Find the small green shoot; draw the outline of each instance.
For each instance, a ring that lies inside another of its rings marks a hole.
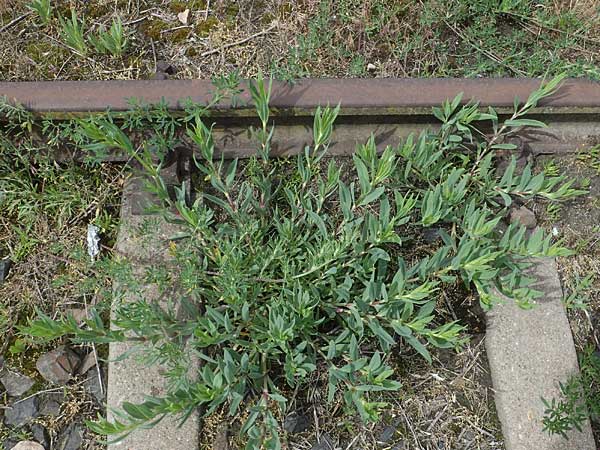
[[[36,13],[40,20],[43,25],[47,25],[49,23],[52,16],[52,11],[51,0],[32,0],[32,2],[26,6]]]
[[[580,309],[584,310],[587,309],[587,304],[589,300],[586,294],[588,294],[595,279],[595,274],[590,274],[581,279],[577,274],[574,282],[574,286],[571,286],[569,290],[569,295],[565,297],[563,302],[566,308],[571,309]]]
[[[102,54],[110,54],[116,57],[122,56],[127,47],[128,42],[124,31],[123,24],[120,17],[116,17],[108,30],[103,26],[101,27],[96,36],[89,36],[88,40],[97,51]]]
[[[59,15],[59,20],[61,27],[61,35],[65,43],[83,57],[87,55],[88,49],[84,36],[85,30],[85,20],[79,20],[74,9],[71,9],[71,19],[65,19]]]
[[[580,375],[571,377],[566,383],[560,383],[560,397],[549,400],[541,398],[546,408],[542,422],[544,430],[551,434],[558,434],[568,439],[567,433],[574,429],[581,431],[585,421],[589,419],[596,420],[600,419],[600,358],[592,346],[588,346],[580,357]]]

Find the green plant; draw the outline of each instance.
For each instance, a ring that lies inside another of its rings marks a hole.
[[[41,20],[42,24],[47,25],[50,20],[52,15],[52,11],[51,0],[32,0],[32,2],[26,6],[36,13]]]
[[[584,163],[589,167],[594,169],[597,174],[600,174],[600,145],[596,145],[588,149],[584,152],[578,154],[578,159]]]
[[[114,189],[102,185],[102,180],[105,170],[99,167],[84,167],[75,163],[60,164],[48,155],[48,144],[37,137],[32,136],[31,131],[36,124],[33,115],[21,106],[8,103],[5,99],[0,99],[0,190],[0,228],[0,255],[9,255],[15,261],[20,261],[29,255],[36,246],[47,237],[38,236],[37,229],[42,224],[54,231],[63,231],[67,225],[71,226],[80,219],[88,218],[94,210],[93,205],[101,205],[108,195],[114,193]],[[66,138],[74,132],[71,128],[65,126],[62,137]],[[49,128],[42,126],[42,130],[48,131]]]
[[[31,133],[34,120],[32,114],[19,104],[14,104],[8,101],[6,97],[0,95],[0,119],[4,121],[3,128],[7,133],[15,133],[18,135],[25,133]]]
[[[592,346],[588,346],[580,357],[580,375],[572,377],[565,383],[560,383],[561,398],[553,398],[550,402],[542,398],[546,408],[543,420],[543,429],[551,434],[558,434],[567,438],[567,432],[573,429],[582,430],[581,426],[587,419],[598,420],[600,416],[600,359]]]
[[[215,157],[215,146],[204,108],[191,109],[191,120],[180,122],[196,149],[195,164],[201,173],[199,197],[190,205],[185,182],[171,199],[150,145],[134,145],[124,128],[108,117],[77,121],[83,147],[96,151],[116,147],[134,157],[147,175],[147,186],[165,206],[158,209],[166,219],[180,225],[181,231],[171,245],[172,266],[159,261],[137,278],[130,269],[111,274],[116,283],[113,327],[105,325],[96,311],[81,329],[72,317],[54,320],[42,314],[21,332],[40,341],[69,337],[76,342],[145,342],[145,360],[164,363],[170,388],[165,397],[149,397],[141,404],[124,403],[116,421],[101,419],[88,425],[96,432],[121,438],[139,427],[155,423],[167,414],[179,414],[182,421],[199,406],[207,417],[217,411],[226,412],[238,423],[248,449],[280,449],[283,436],[279,425],[296,393],[323,372],[328,402],[339,401],[366,421],[376,421],[385,405],[381,393],[402,389],[395,376],[392,349],[417,353],[429,361],[436,348],[459,348],[466,340],[464,326],[439,314],[435,308],[442,291],[459,284],[477,290],[482,305],[489,309],[502,292],[526,308],[539,293],[529,288],[532,279],[522,274],[532,257],[565,255],[570,253],[539,230],[527,237],[524,228],[513,224],[501,232],[498,226],[514,196],[528,199],[538,196],[556,202],[582,193],[562,177],[533,176],[529,165],[518,175],[514,158],[503,174],[496,174],[493,165],[496,149],[514,149],[504,140],[524,127],[542,127],[542,122],[522,118],[543,97],[556,91],[560,78],[546,83],[522,104],[515,102],[515,114],[501,124],[493,108],[481,113],[477,104],[460,105],[460,96],[433,111],[443,124],[437,134],[426,133],[378,153],[374,136],[358,147],[353,157],[342,163],[326,155],[340,108],[319,108],[314,115],[312,145],[307,145],[296,158],[276,161],[270,154],[274,126],[269,126],[269,85],[260,78],[249,88],[261,126],[251,131],[258,143],[257,155],[246,162]],[[441,238],[438,245],[425,251],[417,244],[424,229],[432,226]],[[164,296],[164,307],[147,299],[140,287],[153,282]],[[190,376],[192,354],[203,360],[202,368]],[[134,302],[119,302],[124,286],[137,297]],[[493,134],[487,137],[479,130],[483,120],[492,122]],[[181,288],[182,294],[172,294],[172,284]],[[185,320],[176,312],[186,310]]]
[[[65,19],[59,14],[59,20],[61,27],[61,35],[65,43],[80,54],[80,55],[85,56],[88,50],[84,35],[85,31],[85,20],[79,20],[74,9],[71,9],[71,19]]]
[[[586,295],[590,290],[595,278],[594,274],[590,274],[582,279],[577,275],[571,284],[575,284],[569,288],[569,295],[565,298],[563,302],[568,309],[587,309],[587,304],[589,300]]]
[[[557,203],[548,203],[546,206],[546,212],[545,210],[546,218],[547,220],[551,222],[559,220],[562,210],[562,205]]]
[[[99,30],[96,36],[89,36],[88,39],[94,48],[100,53],[107,53],[118,57],[123,55],[128,43],[123,29],[123,25],[120,16],[113,20],[113,21],[109,30],[107,31],[103,25]]]
[[[542,171],[547,175],[545,176],[556,176],[560,174],[560,169],[557,163],[554,159],[549,159],[543,163]]]

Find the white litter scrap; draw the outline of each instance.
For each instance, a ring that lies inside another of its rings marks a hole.
[[[96,225],[89,224],[87,230],[87,240],[88,254],[93,262],[95,258],[99,253],[99,246],[100,238],[98,234],[99,229]]]

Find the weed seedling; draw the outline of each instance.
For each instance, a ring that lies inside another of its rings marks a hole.
[[[35,12],[38,16],[42,24],[47,25],[51,19],[52,13],[51,0],[33,0],[27,7],[31,10]]]
[[[127,46],[127,39],[125,35],[122,22],[119,16],[113,21],[109,30],[107,31],[103,25],[96,36],[89,36],[88,40],[98,52],[104,54],[108,53],[116,57],[122,56]]]
[[[65,19],[61,16],[59,16],[59,20],[61,27],[61,36],[66,44],[83,56],[87,55],[88,48],[84,37],[85,29],[85,20],[79,20],[75,11],[76,10],[71,9],[71,19]]]
[[[572,377],[565,383],[560,383],[561,394],[559,398],[554,398],[550,400],[542,399],[546,408],[542,423],[544,430],[551,434],[559,434],[567,439],[567,432],[573,429],[582,430],[583,423],[588,419],[597,420],[600,416],[600,358],[592,346],[588,346],[580,357],[580,375]]]

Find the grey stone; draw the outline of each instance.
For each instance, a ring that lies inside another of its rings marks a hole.
[[[150,395],[159,396],[165,394],[167,382],[162,374],[163,369],[159,364],[148,367],[134,358],[118,359],[125,353],[131,354],[132,343],[110,343],[109,354],[107,395],[108,419],[115,419],[110,409],[119,408],[124,401],[133,402],[143,401],[145,396]],[[141,236],[135,232],[149,218],[132,213],[135,206],[135,193],[143,190],[143,180],[139,178],[131,178],[125,186],[123,196],[120,226],[116,244],[116,251],[131,258],[132,261],[167,261],[171,258],[169,251],[169,238],[177,233],[180,229],[156,216],[156,223],[152,230],[152,236]],[[169,448],[184,450],[196,450],[199,446],[200,424],[200,414],[195,410],[182,426],[178,426],[178,417],[167,417],[150,429],[136,430],[119,443],[108,445],[108,450],[164,450],[166,442]],[[160,302],[157,290],[152,286],[147,286],[142,294],[148,299],[155,299]],[[143,274],[146,267],[140,262],[134,264],[133,269],[136,274]],[[122,301],[134,301],[137,297],[135,292],[127,293]],[[193,360],[192,365],[200,363]],[[121,288],[115,284],[115,289]],[[177,176],[171,173],[172,178]]]
[[[60,414],[61,403],[53,397],[57,396],[45,396],[41,398],[40,402],[39,415],[44,416],[50,416],[55,417]]]
[[[384,428],[379,434],[377,438],[377,441],[384,444],[389,442],[394,436],[396,434],[397,428],[392,425],[388,425],[384,427]]]
[[[335,449],[335,445],[333,441],[327,433],[323,433],[310,449],[313,450],[333,450]]]
[[[575,430],[568,433],[568,440],[559,435],[552,435],[543,431],[542,420],[545,408],[541,398],[550,399],[560,396],[559,383],[578,373],[578,364],[573,339],[562,301],[562,291],[554,258],[536,259],[528,271],[537,281],[531,287],[544,293],[543,297],[535,300],[533,308],[525,310],[507,298],[504,303],[495,305],[487,315],[486,347],[494,390],[495,403],[503,433],[506,450],[524,450],[528,449],[545,450],[595,450],[595,446],[589,422],[583,423],[582,432]]]
[[[30,430],[32,435],[33,440],[45,447],[49,446],[48,432],[43,425],[35,423],[30,426]]]
[[[13,405],[4,410],[4,423],[9,426],[14,427],[19,427],[31,422],[34,418],[38,416],[38,402],[37,397],[32,397],[21,401],[15,402]]]
[[[82,325],[88,318],[88,314],[84,308],[70,308],[65,311],[67,316],[72,316],[77,323],[78,325]]]
[[[438,437],[436,444],[436,448],[439,450],[447,450],[449,449],[447,439],[444,437],[440,437],[439,439]]]
[[[9,396],[18,397],[24,394],[31,389],[31,387],[36,383],[32,379],[16,371],[6,369],[0,376],[0,381],[6,390]]]
[[[519,207],[511,209],[510,214],[510,222],[523,225],[528,229],[532,229],[536,227],[537,221],[534,213],[530,210],[524,206]]]
[[[151,80],[165,80],[169,79],[169,77],[166,73],[162,72],[155,72],[157,73],[153,73],[150,77]]]
[[[392,446],[392,450],[407,450],[409,449],[409,445],[404,441],[402,441],[393,447]]]
[[[93,373],[91,372],[88,374],[86,380],[84,381],[84,385],[87,391],[96,399],[99,404],[104,404],[106,400],[106,389],[101,388],[100,381],[98,375],[95,371]],[[102,370],[103,381],[106,380],[106,372]]]
[[[9,438],[9,439],[4,440],[2,449],[3,448],[5,450],[12,450],[18,443],[18,441],[14,440]]]
[[[472,430],[467,430],[463,433],[462,438],[463,442],[468,443],[470,443],[475,440],[476,436],[475,432]]]
[[[83,441],[83,427],[79,424],[73,422],[67,426],[59,435],[57,442],[56,450],[79,450]]]
[[[300,433],[308,429],[311,423],[309,419],[306,415],[300,414],[296,412],[292,412],[285,417],[284,422],[284,429],[289,433]]]
[[[212,443],[212,450],[231,450],[231,447],[229,443],[229,428],[227,422],[222,422],[219,426],[215,437]]]
[[[439,233],[440,228],[424,228],[423,231],[423,239],[427,244],[431,244],[436,242],[441,239],[441,237]]]
[[[79,356],[74,351],[63,345],[43,355],[37,360],[36,365],[37,370],[42,376],[46,380],[59,385],[65,385],[71,379],[77,368],[80,362]]]
[[[1,259],[0,262],[0,283],[4,282],[5,280],[8,276],[10,269],[12,265],[12,261],[9,259]]]
[[[45,450],[43,446],[36,442],[30,441],[22,441],[18,443],[13,447],[12,446],[12,450]]]
[[[176,69],[173,65],[168,62],[164,60],[158,60],[156,64],[156,72],[160,72],[172,75],[176,73]]]
[[[79,375],[82,375],[87,373],[90,369],[96,365],[96,357],[93,352],[89,352],[83,359],[77,371]]]

